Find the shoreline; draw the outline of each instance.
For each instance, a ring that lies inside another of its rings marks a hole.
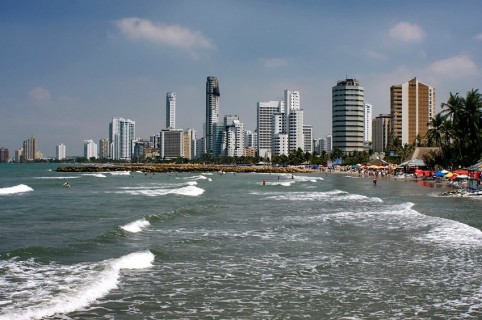
[[[202,164],[132,164],[114,165],[96,164],[98,165],[60,166],[55,170],[58,172],[105,172],[128,171],[138,171],[148,173],[177,172],[225,172],[248,173],[308,173],[323,172],[321,171],[299,166],[278,167],[266,166],[248,165],[244,166],[228,165]]]

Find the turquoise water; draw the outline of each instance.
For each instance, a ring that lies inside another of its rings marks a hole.
[[[54,165],[5,165],[0,166],[0,319],[369,319],[482,319],[482,198],[438,197],[444,189],[426,187],[416,183],[380,179],[374,188],[370,179],[333,174],[279,175],[271,174],[145,174],[138,172],[86,174],[76,173],[56,173]],[[61,187],[68,181],[72,188]]]

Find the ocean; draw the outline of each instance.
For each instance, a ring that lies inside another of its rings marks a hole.
[[[300,174],[168,173],[145,174],[140,172],[94,173],[58,173],[54,164],[1,164],[0,169],[0,319],[334,319],[482,319],[482,197],[442,197],[443,188],[425,186],[420,183],[379,179],[375,187],[369,178],[325,173]],[[62,187],[67,181],[71,188]]]

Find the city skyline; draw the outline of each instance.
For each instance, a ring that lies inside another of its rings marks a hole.
[[[162,129],[165,119],[165,92],[176,92],[176,128],[194,128],[201,138],[205,114],[205,78],[213,75],[221,82],[220,117],[235,113],[250,131],[256,128],[256,102],[277,100],[285,89],[299,91],[305,119],[313,126],[313,139],[331,134],[331,88],[337,81],[352,78],[359,80],[365,89],[365,102],[373,105],[372,118],[390,112],[390,87],[416,78],[436,88],[437,98],[436,113],[440,111],[440,103],[446,101],[450,92],[464,94],[482,83],[482,25],[479,21],[476,0],[457,3],[449,1],[428,2],[410,1],[396,3],[347,1],[338,3],[321,3],[309,1],[119,1],[45,2],[7,0],[0,3],[0,38],[3,44],[0,62],[0,146],[10,149],[10,158],[28,137],[35,136],[45,157],[55,155],[56,144],[65,143],[68,156],[82,154],[83,141],[87,139],[99,140],[108,136],[107,123],[116,116],[132,119],[138,124],[137,137],[146,138]],[[454,12],[465,19],[453,19]]]

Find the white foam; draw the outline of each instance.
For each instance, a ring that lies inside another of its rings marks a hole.
[[[122,229],[131,233],[136,233],[141,232],[141,231],[149,226],[150,226],[150,224],[147,220],[143,219],[141,219],[127,224],[123,226],[121,226]]]
[[[267,180],[266,185],[275,185],[286,186],[290,186],[295,183],[293,182],[295,181],[276,181],[274,182],[268,181]]]
[[[370,197],[362,195],[354,194],[350,194],[346,192],[338,190],[334,190],[326,192],[293,192],[283,193],[269,194],[268,198],[275,200],[305,201],[320,201],[337,202],[341,201],[364,202],[376,202],[380,203],[383,202],[382,199],[375,197]]]
[[[109,173],[114,176],[123,175],[130,175],[130,171],[113,171],[109,172]]]
[[[197,185],[198,184],[197,181],[190,181],[186,184],[190,185],[194,186],[192,185]]]
[[[204,175],[195,175],[197,176],[187,177],[187,179],[196,180],[204,180],[209,179]]]
[[[187,186],[177,190],[174,192],[173,193],[182,195],[191,196],[198,196],[203,194],[205,190],[195,186]]]
[[[142,252],[137,252],[129,254],[113,261],[112,266],[115,270],[126,269],[142,269],[151,267],[155,257],[150,251],[144,251]]]
[[[13,260],[1,262],[0,268],[5,271],[7,279],[14,279],[2,287],[2,293],[5,297],[0,320],[29,320],[46,318],[58,314],[63,314],[84,308],[101,298],[117,287],[122,269],[141,269],[151,267],[155,256],[149,251],[143,251],[129,254],[122,257],[93,264],[80,264],[68,266],[54,264],[42,265],[31,260],[27,261],[17,261]]]
[[[171,194],[175,194],[189,196],[198,196],[204,193],[205,190],[194,185],[182,185],[184,186],[174,188],[170,187],[149,187],[119,188],[123,191],[118,191],[114,193],[124,193],[134,195],[141,195],[154,197],[157,196],[161,196]]]
[[[87,173],[85,174],[81,174],[84,176],[89,176],[101,178],[106,178],[106,175],[105,175],[101,173]]]
[[[21,193],[27,192],[34,191],[32,188],[24,184],[19,184],[21,185],[14,186],[12,187],[0,188],[0,195],[5,195]]]
[[[81,178],[78,176],[60,176],[56,177],[35,177],[32,179],[37,179],[54,180],[61,180],[70,179],[74,179]]]

